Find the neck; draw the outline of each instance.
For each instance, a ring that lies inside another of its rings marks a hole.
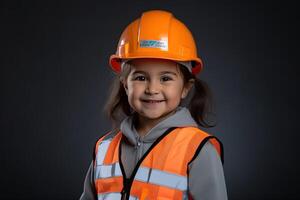
[[[138,133],[141,137],[144,137],[152,128],[165,119],[169,116],[175,113],[176,112],[175,110],[157,119],[151,119],[144,117],[140,115],[137,115],[136,118],[136,125],[135,127]]]

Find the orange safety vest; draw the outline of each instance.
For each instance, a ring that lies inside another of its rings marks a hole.
[[[95,186],[97,193],[98,199],[120,200],[118,199],[135,200],[171,200],[193,199],[188,192],[188,164],[194,160],[207,140],[209,140],[215,147],[221,158],[222,163],[224,162],[223,149],[222,143],[215,137],[195,127],[185,127],[181,128],[170,128],[156,140],[148,150],[138,162],[134,169],[130,178],[126,178],[125,172],[121,160],[121,150],[120,145],[125,136],[120,131],[112,137],[107,137],[110,133],[105,135],[97,141],[95,150],[94,175]]]

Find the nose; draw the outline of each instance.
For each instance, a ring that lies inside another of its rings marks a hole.
[[[149,81],[147,84],[145,91],[145,94],[151,95],[158,94],[160,90],[160,84],[156,81]]]

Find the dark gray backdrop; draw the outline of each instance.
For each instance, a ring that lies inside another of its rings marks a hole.
[[[208,130],[223,142],[225,153],[225,162],[224,169],[229,199],[285,199],[300,198],[299,192],[298,133],[298,114],[296,60],[298,55],[297,8],[292,2],[240,1],[145,1],[76,2],[57,1],[1,1],[1,185],[1,199],[76,199],[81,195],[85,173],[91,160],[94,143],[102,134],[110,129],[110,125],[102,110],[111,80],[113,76],[108,66],[108,57],[114,52],[122,30],[142,12],[151,9],[164,9],[172,12],[190,28],[198,45],[198,52],[204,62],[204,70],[199,77],[210,85],[215,98],[218,123],[216,127]]]

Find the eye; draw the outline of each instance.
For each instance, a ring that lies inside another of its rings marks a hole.
[[[163,76],[161,79],[161,81],[165,82],[166,81],[173,80],[171,77],[167,76]]]
[[[134,77],[133,81],[134,80],[141,81],[145,81],[146,79],[146,77],[141,75]]]

